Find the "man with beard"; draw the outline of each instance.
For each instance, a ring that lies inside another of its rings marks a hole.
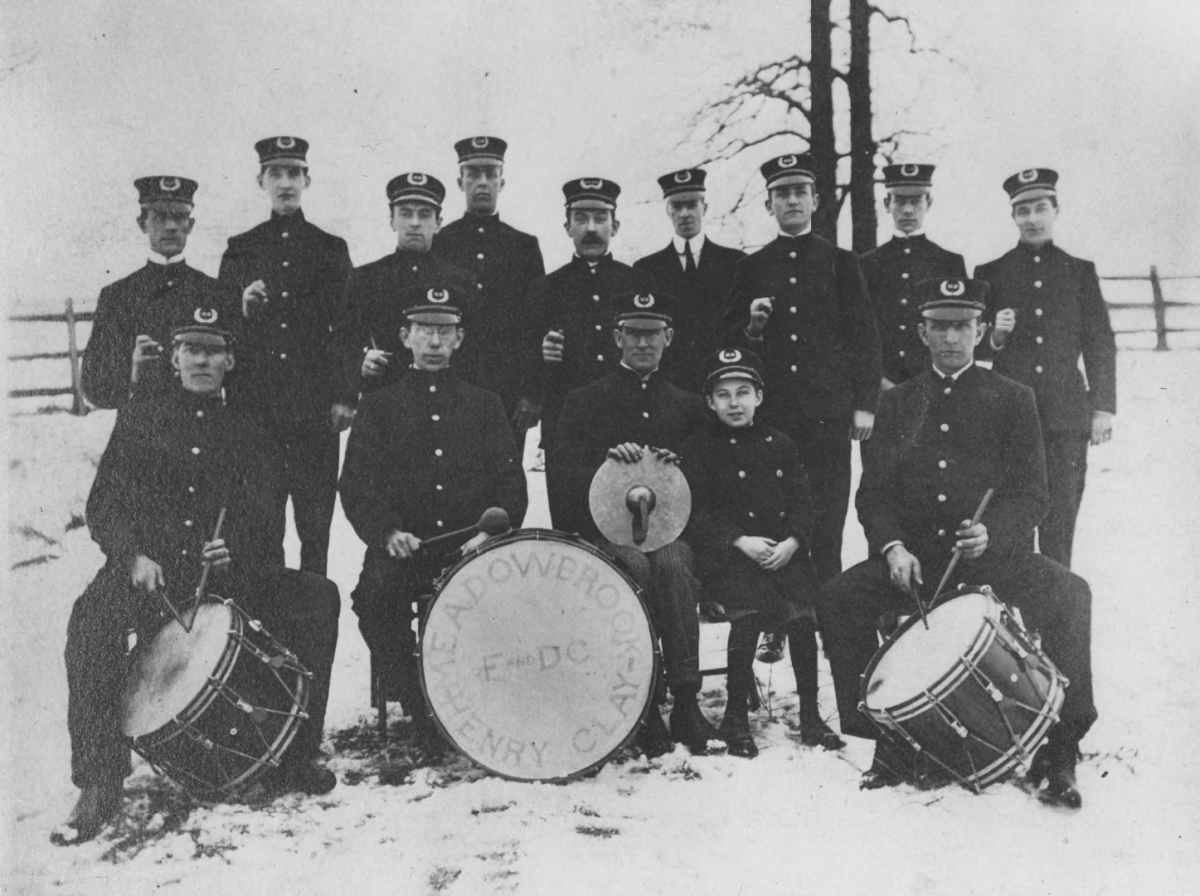
[[[401,297],[415,290],[447,289],[457,308],[474,308],[474,283],[467,272],[431,252],[435,235],[441,227],[441,207],[446,193],[443,183],[431,175],[413,171],[393,178],[386,186],[391,227],[396,234],[397,246],[395,252],[353,270],[346,288],[343,316],[336,333],[348,383],[355,392],[374,392],[398,380],[408,366],[409,352],[399,337],[406,320]]]
[[[74,845],[94,838],[121,807],[124,779],[130,772],[130,742],[122,733],[122,699],[128,671],[127,632],[132,629],[147,642],[164,626],[163,597],[179,601],[197,588],[204,564],[211,564],[213,586],[281,638],[313,674],[306,719],[271,780],[272,790],[325,794],[337,786],[336,776],[323,765],[320,748],[330,675],[336,644],[340,600],[335,584],[318,575],[284,568],[282,545],[272,537],[281,508],[273,501],[273,478],[278,466],[271,438],[254,421],[224,405],[221,386],[235,362],[233,340],[210,296],[198,297],[207,304],[185,310],[172,332],[173,346],[168,363],[179,374],[172,391],[131,405],[119,415],[87,502],[88,529],[106,557],[105,566],[73,606],[64,656],[69,686],[68,721],[72,755],[72,780],[82,793],[69,819],[51,838],[56,845]],[[224,522],[218,539],[209,534],[224,511]]]
[[[466,200],[465,216],[444,226],[434,238],[433,252],[468,272],[474,280],[471,323],[473,332],[487,337],[472,339],[458,364],[461,373],[501,395],[519,443],[523,442],[525,430],[536,423],[540,409],[527,392],[521,356],[512,349],[520,343],[528,318],[522,307],[530,285],[546,273],[537,237],[521,232],[501,220],[496,208],[499,196],[505,186],[504,169],[506,142],[496,137],[476,136],[455,143],[460,172],[457,182]]]
[[[675,333],[672,351],[663,364],[664,371],[676,385],[688,391],[701,393],[705,383],[704,359],[723,345],[724,333],[721,321],[728,299],[736,264],[745,255],[742,251],[718,245],[703,233],[704,217],[707,211],[705,180],[706,172],[702,169],[684,169],[657,178],[665,201],[667,216],[671,219],[675,232],[670,245],[635,262],[633,267],[651,274],[658,288],[676,296]]]
[[[616,209],[620,186],[602,178],[580,178],[568,182],[562,187],[566,202],[565,231],[575,246],[575,257],[567,264],[532,284],[528,302],[530,319],[529,344],[525,347],[530,366],[529,381],[542,403],[542,447],[548,450],[554,439],[563,402],[568,393],[599,378],[617,368],[621,357],[610,336],[617,294],[654,291],[653,277],[613,259],[609,251],[610,242],[619,230]]]
[[[931,185],[935,166],[930,164],[892,164],[882,168],[887,192],[884,204],[894,223],[895,232],[891,240],[863,255],[860,261],[875,313],[882,346],[883,388],[887,389],[924,371],[928,365],[928,354],[917,331],[921,321],[914,290],[916,283],[933,278],[966,278],[963,256],[948,251],[928,239],[924,232],[925,217],[932,204]]]
[[[274,438],[282,461],[277,493],[280,523],[290,495],[301,546],[301,569],[324,575],[326,571],[330,526],[335,505],[340,432],[351,424],[353,398],[338,367],[330,336],[351,264],[346,242],[307,222],[300,202],[311,183],[306,158],[308,143],[299,137],[283,136],[263,139],[255,145],[261,167],[257,182],[272,204],[269,220],[229,240],[218,275],[226,320],[240,320],[239,330],[244,336],[241,370],[230,386],[230,403],[259,415]],[[275,533],[282,544],[284,528]]]
[[[175,176],[154,176],[135,179],[141,210],[136,223],[149,240],[150,252],[148,263],[136,272],[101,289],[92,328],[82,363],[81,377],[84,394],[93,405],[103,408],[121,408],[134,399],[159,396],[174,391],[176,385],[164,349],[169,346],[170,327],[180,307],[191,307],[197,294],[211,289],[216,280],[189,266],[182,255],[195,222],[192,214],[197,181]]]
[[[1116,405],[1116,350],[1114,336],[1093,263],[1068,255],[1052,241],[1059,212],[1056,187],[1059,174],[1049,169],[1029,169],[1009,177],[1003,185],[1011,200],[1013,220],[1019,231],[1019,244],[1000,258],[977,268],[974,276],[991,284],[988,316],[993,330],[985,348],[997,371],[1031,387],[1036,394],[1045,445],[1050,501],[1049,510],[1038,531],[1039,550],[1070,568],[1076,521],[1085,485],[1088,445],[1102,445],[1111,439]]]

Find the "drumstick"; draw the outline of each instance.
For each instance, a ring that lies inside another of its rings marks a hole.
[[[962,553],[961,548],[956,546],[949,564],[930,603],[931,607],[940,595],[949,577],[952,573]],[[971,521],[971,526],[978,524],[984,512],[994,493],[994,488],[989,488],[986,492]]]
[[[478,523],[461,529],[441,534],[422,541],[420,546],[423,550],[434,544],[470,533],[481,531],[493,536],[507,532],[510,528],[510,521],[507,513],[503,508],[493,507],[485,510]]]
[[[192,622],[194,622],[194,614],[203,598],[210,572],[214,562],[206,560],[203,564],[200,580],[193,598],[192,613]],[[227,508],[223,506],[220,510],[211,541],[216,541],[219,537],[225,518]],[[183,628],[190,633],[192,623],[190,622]]]

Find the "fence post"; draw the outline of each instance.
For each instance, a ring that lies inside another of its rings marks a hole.
[[[1157,339],[1156,351],[1168,351],[1166,317],[1166,306],[1163,296],[1156,266],[1152,264],[1149,277],[1152,289],[1153,308],[1155,317]]]
[[[75,321],[72,298],[66,298],[65,318],[67,327],[68,343],[68,357],[70,368],[73,402],[71,413],[80,416],[87,414],[88,408],[82,390],[80,370],[80,362],[75,330]]]

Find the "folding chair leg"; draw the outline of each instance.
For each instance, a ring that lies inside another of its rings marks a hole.
[[[387,722],[387,702],[381,677],[377,672],[375,666],[375,658],[371,654],[370,661],[370,695],[371,705],[377,709],[377,731],[382,745],[386,746],[388,737]]]

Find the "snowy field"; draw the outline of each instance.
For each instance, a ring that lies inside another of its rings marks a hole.
[[[858,791],[870,747],[855,738],[840,756],[804,748],[785,735],[795,712],[786,662],[756,670],[773,689],[773,721],[760,712],[755,725],[762,752],[756,760],[677,753],[649,763],[624,754],[593,778],[562,786],[517,784],[490,777],[461,759],[405,776],[379,748],[369,724],[367,654],[348,604],[363,549],[339,513],[334,525],[331,573],[343,592],[344,608],[326,732],[341,785],[328,797],[286,797],[265,805],[195,805],[139,761],[127,786],[124,819],[95,842],[71,850],[51,847],[47,836],[74,803],[65,723],[66,685],[61,656],[71,604],[103,562],[80,520],[92,475],[112,423],[112,415],[21,414],[8,418],[10,527],[4,634],[3,892],[7,893],[324,893],[769,894],[1182,894],[1200,892],[1200,788],[1196,784],[1200,696],[1193,640],[1200,631],[1200,464],[1195,457],[1200,438],[1200,352],[1120,353],[1120,410],[1115,441],[1093,453],[1076,548],[1077,568],[1093,585],[1095,689],[1101,718],[1085,741],[1079,777],[1085,807],[1078,814],[1046,809],[1012,783],[997,785],[978,797],[962,789]],[[711,719],[720,720],[724,680],[709,678],[703,702]],[[865,544],[856,520],[847,525],[846,563],[862,559]],[[528,525],[546,523],[541,477],[530,475],[535,502]],[[719,648],[720,626],[708,626],[704,636]],[[834,710],[826,675],[822,697],[826,713]]]

